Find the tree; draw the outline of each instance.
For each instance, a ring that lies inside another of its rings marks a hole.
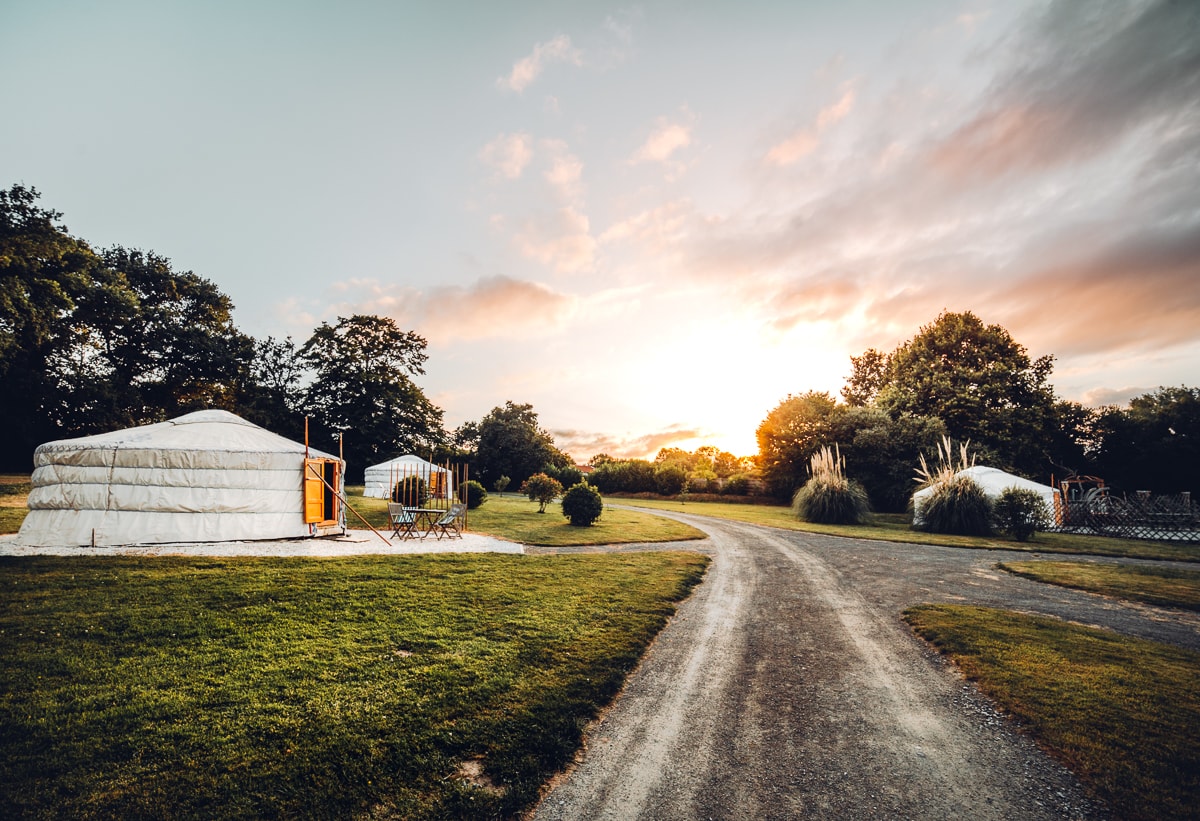
[[[846,460],[847,476],[859,482],[866,491],[874,510],[885,512],[901,512],[905,510],[913,492],[913,469],[922,453],[933,451],[946,432],[944,424],[938,418],[902,413],[894,418],[881,409],[873,407],[841,407],[830,418],[831,437]]]
[[[297,347],[290,336],[281,341],[269,336],[264,340],[255,341],[253,357],[250,364],[250,377],[243,387],[239,405],[241,414],[250,421],[279,434],[295,440],[302,439],[304,431],[304,366],[299,357]]]
[[[391,318],[356,314],[347,318],[339,317],[335,326],[323,322],[299,350],[300,359],[316,374],[306,393],[305,406],[318,422],[318,430],[327,435],[347,434],[344,442],[347,462],[363,467],[403,453],[431,451],[444,441],[443,411],[431,403],[410,377],[424,374],[426,340],[414,332],[401,330]]]
[[[790,395],[772,410],[755,431],[759,447],[759,466],[769,491],[776,497],[790,499],[805,480],[806,467],[810,459],[822,445],[833,445],[832,420],[837,406],[835,400],[827,393],[811,391],[797,396]]]
[[[1161,388],[1133,399],[1128,409],[1110,407],[1099,410],[1096,422],[1096,470],[1110,486],[1125,492],[1147,490],[1156,493],[1174,493],[1197,490],[1196,467],[1200,462],[1200,388]]]
[[[888,356],[871,347],[859,357],[851,356],[852,373],[842,391],[843,398],[849,406],[866,406],[872,404],[887,381],[887,370]]]
[[[546,431],[538,427],[538,418],[531,405],[507,401],[503,407],[496,407],[479,422],[478,429],[478,446],[476,452],[476,464],[483,483],[495,482],[501,475],[508,475],[518,486],[526,479],[547,467],[564,468],[572,466],[572,460],[555,447],[552,436]]]
[[[530,501],[535,501],[539,503],[539,513],[544,513],[548,504],[557,496],[563,492],[562,485],[556,480],[543,473],[537,473],[527,478],[521,485],[521,492],[527,495]]]
[[[1054,459],[1047,446],[1053,425],[1054,393],[1047,381],[1053,366],[1053,356],[1044,356],[1031,361],[1025,349],[1001,325],[986,325],[972,313],[944,313],[896,350],[887,359],[885,382],[879,389],[876,404],[895,416],[904,413],[941,418],[952,438],[971,441],[994,451],[1007,466],[1028,473],[1049,473]]]
[[[70,315],[80,295],[91,287],[91,276],[99,261],[87,244],[69,235],[59,223],[61,213],[37,207],[38,191],[18,184],[0,192],[0,421],[9,439],[0,460],[6,470],[29,471],[34,447],[61,432],[46,406],[51,387],[51,371],[47,363],[70,328]]]

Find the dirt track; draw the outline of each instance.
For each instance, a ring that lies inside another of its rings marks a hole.
[[[535,811],[534,819],[862,819],[866,818],[993,819],[1105,818],[1105,810],[1087,797],[1071,774],[1044,755],[935,654],[914,638],[898,617],[905,606],[928,601],[970,602],[1052,614],[1200,649],[1200,616],[1119,603],[1022,579],[992,569],[996,562],[1019,554],[840,539],[680,515],[710,535],[709,541],[679,545],[714,557],[708,577],[660,635],[612,709],[590,729],[579,765],[556,785]]]

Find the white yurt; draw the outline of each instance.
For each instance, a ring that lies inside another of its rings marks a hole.
[[[432,498],[439,499],[452,498],[454,491],[454,478],[449,470],[414,455],[408,454],[366,468],[364,472],[364,497],[388,498],[396,483],[409,476],[418,476],[424,481]]]
[[[958,472],[956,476],[969,476],[981,486],[988,498],[994,502],[1004,490],[1011,487],[1032,490],[1038,493],[1043,499],[1051,516],[1056,518],[1060,512],[1057,502],[1057,492],[1053,487],[1035,482],[1006,472],[996,468],[981,466],[973,466]],[[914,493],[912,499],[914,512],[913,525],[922,525],[921,509],[924,501],[932,492],[932,488],[926,487]]]
[[[39,446],[35,451],[29,511],[15,542],[28,546],[117,545],[281,539],[341,534],[346,530],[342,506],[344,461],[273,433],[224,410],[204,410],[163,422],[86,437],[53,441]]]

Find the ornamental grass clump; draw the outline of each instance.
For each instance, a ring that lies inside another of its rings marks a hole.
[[[810,478],[796,493],[793,499],[793,509],[798,517],[808,522],[824,524],[861,524],[865,519],[870,509],[866,492],[859,483],[846,477],[844,460],[836,446],[832,449],[825,445],[810,459]]]
[[[931,468],[922,453],[916,479],[923,487],[932,489],[914,512],[914,527],[920,530],[937,533],[980,536],[991,534],[992,505],[979,483],[967,475],[960,475],[962,471],[974,466],[975,458],[969,452],[969,442],[960,444],[957,463],[952,443],[949,437],[944,437],[938,447],[938,462]]]
[[[1035,490],[1010,487],[1003,490],[993,506],[993,518],[995,526],[998,530],[1008,533],[1019,542],[1025,542],[1032,538],[1037,531],[1044,531],[1050,527],[1051,519],[1049,508],[1043,498]]]

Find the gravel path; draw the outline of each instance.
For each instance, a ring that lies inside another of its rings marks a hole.
[[[677,545],[707,552],[714,558],[706,579],[655,642],[613,707],[590,729],[578,765],[548,793],[533,814],[534,819],[769,819],[822,818],[1023,819],[1106,818],[1106,810],[1088,798],[1071,774],[1042,753],[899,621],[901,609],[922,602],[978,603],[1054,615],[1191,647],[1200,647],[1200,616],[1128,604],[1025,580],[994,569],[995,562],[1028,555],[843,539],[683,515],[676,517],[709,533],[709,540]],[[647,545],[619,549],[663,549]]]

